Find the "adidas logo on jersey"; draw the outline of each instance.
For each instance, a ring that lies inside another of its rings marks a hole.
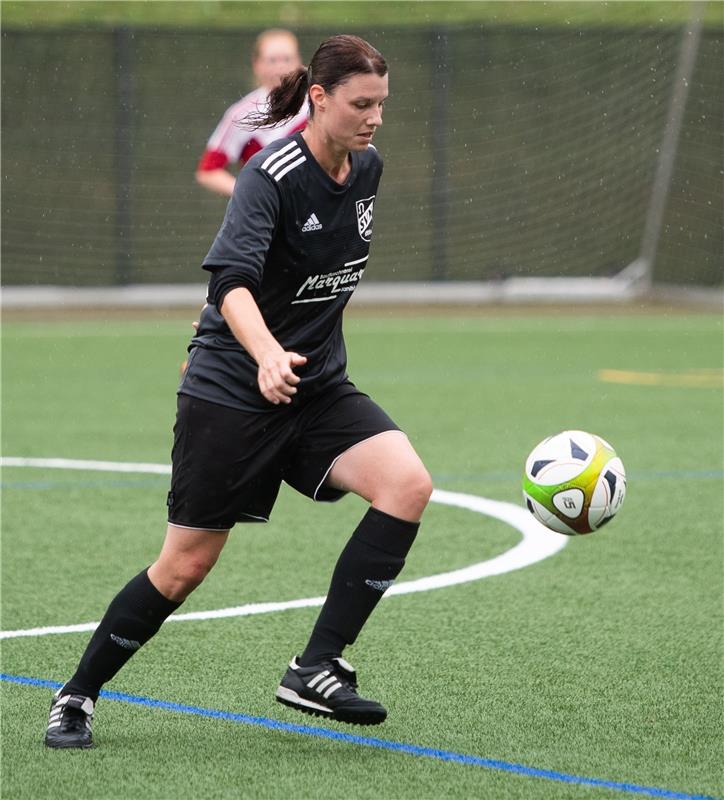
[[[315,213],[312,213],[302,228],[302,232],[307,232],[321,230],[323,226],[319,221]]]

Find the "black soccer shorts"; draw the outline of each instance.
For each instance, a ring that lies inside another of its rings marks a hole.
[[[248,412],[180,394],[174,434],[171,489],[168,495],[169,523],[182,527],[211,530],[228,530],[237,522],[268,521],[282,481],[314,500],[331,502],[339,499],[346,493],[325,485],[326,478],[336,459],[352,446],[381,433],[400,429],[379,406],[350,382],[345,382],[299,405],[281,405],[268,412]]]

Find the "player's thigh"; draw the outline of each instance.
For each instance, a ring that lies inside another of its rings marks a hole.
[[[424,507],[433,488],[428,471],[405,434],[400,431],[387,431],[356,444],[337,458],[326,479],[330,486],[341,491],[354,492],[365,499],[378,505],[386,499],[403,501]]]
[[[349,382],[345,382],[314,399],[303,408],[298,420],[299,435],[283,475],[285,481],[302,494],[322,502],[333,502],[343,497],[346,491],[332,487],[328,480],[329,473],[342,454],[364,441],[388,431],[399,431],[398,427],[385,411],[368,396]]]

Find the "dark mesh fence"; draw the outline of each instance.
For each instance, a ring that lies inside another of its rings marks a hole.
[[[385,174],[375,211],[375,240],[370,280],[490,279],[511,276],[611,275],[637,257],[667,110],[681,34],[680,30],[542,29],[470,28],[357,31],[379,47],[390,63],[391,95],[376,143],[386,162]],[[6,284],[106,285],[124,283],[202,282],[199,266],[222,219],[225,203],[195,184],[193,171],[210,133],[226,107],[252,87],[248,63],[254,32],[123,29],[115,31],[4,31],[2,55],[3,103],[3,275]],[[690,92],[656,265],[656,280],[719,285],[722,280],[722,181],[723,55],[721,34],[708,32],[703,36]],[[307,59],[328,31],[301,32],[302,52]]]

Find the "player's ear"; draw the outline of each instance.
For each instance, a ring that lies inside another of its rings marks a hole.
[[[324,111],[324,107],[326,98],[327,97],[326,92],[322,86],[318,84],[313,84],[309,90],[309,96],[316,110],[317,109]]]

